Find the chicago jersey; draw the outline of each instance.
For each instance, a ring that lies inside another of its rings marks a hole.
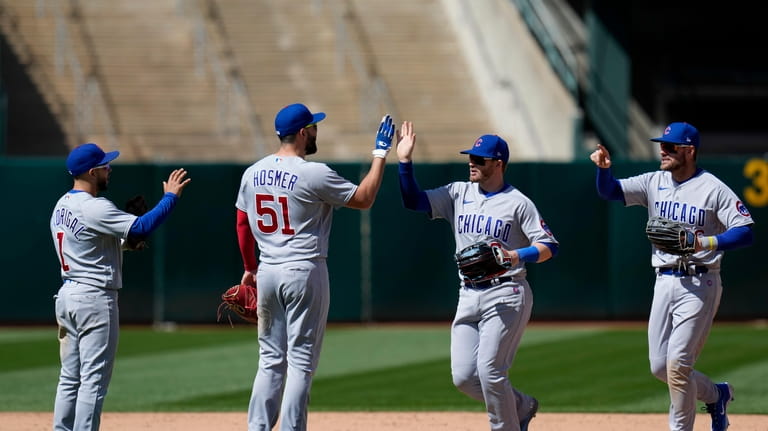
[[[733,191],[719,179],[705,170],[699,170],[693,177],[681,183],[676,183],[669,171],[655,171],[619,180],[624,194],[626,206],[641,205],[647,208],[649,217],[659,216],[681,223],[698,235],[710,236],[720,234],[731,228],[750,225],[754,223],[748,209]],[[693,262],[702,264],[712,268],[719,268],[724,251],[720,250],[703,250],[693,254]],[[676,264],[679,256],[668,254],[654,248],[651,266],[658,267]]]
[[[497,241],[506,249],[511,250],[527,247],[536,242],[559,244],[540,215],[533,202],[515,187],[508,185],[499,192],[485,195],[477,183],[467,182],[453,182],[441,187],[426,191],[432,210],[432,218],[443,218],[450,222],[454,233],[457,252],[474,243]],[[509,275],[525,275],[525,262],[520,261],[505,274]]]

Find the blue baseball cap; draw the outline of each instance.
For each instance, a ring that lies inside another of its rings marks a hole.
[[[460,152],[460,154],[467,154],[487,158],[497,159],[507,163],[509,158],[509,151],[507,142],[497,135],[483,135],[476,140],[472,148]]]
[[[312,114],[305,105],[299,103],[295,103],[282,108],[277,114],[275,118],[275,128],[277,136],[285,136],[297,133],[301,129],[309,125],[318,123],[326,117],[327,114],[320,112]]]
[[[93,143],[88,143],[75,147],[70,153],[66,161],[66,165],[69,172],[72,176],[76,177],[89,170],[95,167],[107,164],[119,156],[119,151],[114,151],[106,153],[98,146]]]
[[[671,143],[679,145],[689,145],[699,148],[699,131],[693,126],[684,122],[673,122],[666,127],[661,137],[649,139],[650,141]]]

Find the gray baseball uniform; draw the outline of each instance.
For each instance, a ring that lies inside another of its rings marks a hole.
[[[498,277],[500,283],[489,282],[475,287],[461,283],[457,309],[451,332],[451,370],[454,384],[464,393],[486,404],[492,430],[519,430],[520,419],[530,414],[535,402],[532,397],[513,388],[508,379],[508,374],[532,310],[533,295],[526,278],[525,262],[520,262]],[[426,191],[433,218],[445,218],[452,226],[457,251],[477,242],[498,242],[507,250],[525,248],[536,242],[558,244],[532,201],[517,189],[510,185],[496,193],[484,195],[476,182],[454,182],[445,186]]]
[[[666,268],[677,268],[681,257],[665,253],[653,247],[652,266],[657,269],[657,274],[648,328],[649,357],[652,373],[670,386],[670,429],[689,430],[693,428],[696,400],[718,400],[717,388],[710,378],[693,368],[704,345],[719,305],[722,292],[720,267],[724,252],[720,250],[703,250],[696,253],[684,265],[692,268],[693,277],[665,274]],[[750,213],[732,190],[708,171],[702,170],[683,183],[675,183],[669,171],[657,171],[619,180],[627,206],[640,205],[647,207],[649,217],[660,216],[682,223],[698,234],[708,236],[720,234],[731,228],[754,224]],[[684,377],[673,378],[679,374]]]
[[[55,297],[55,309],[59,332],[61,368],[54,409],[54,430],[85,430],[98,429],[102,407],[112,372],[117,345],[119,321],[117,301],[118,291],[122,286],[122,258],[121,239],[125,238],[137,217],[119,210],[107,199],[95,197],[86,192],[69,191],[56,202],[50,222],[50,227],[56,252],[60,262],[63,284]]]
[[[306,429],[307,406],[312,377],[317,366],[325,330],[330,298],[328,273],[326,263],[333,210],[346,204],[355,193],[358,186],[341,177],[325,164],[307,161],[299,157],[281,157],[270,154],[244,171],[235,207],[247,214],[251,230],[257,242],[260,254],[257,275],[258,297],[259,364],[253,387],[248,414],[249,431],[272,429],[280,414],[280,430]]]
[[[54,207],[49,226],[60,266],[63,283],[55,297],[55,314],[57,319],[61,366],[53,414],[55,431],[70,431],[99,430],[103,404],[111,378],[117,346],[119,329],[118,290],[122,288],[122,248],[131,249],[130,238],[145,238],[164,220],[173,208],[181,191],[189,182],[184,169],[175,169],[163,184],[164,196],[154,208],[140,217],[120,210],[109,200],[97,197],[99,192],[107,190],[111,168],[110,163],[120,155],[118,151],[105,152],[95,143],[86,143],[73,148],[66,160],[67,169],[74,181],[72,189],[60,198]]]

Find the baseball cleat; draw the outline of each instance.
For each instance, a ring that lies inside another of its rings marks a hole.
[[[520,431],[528,431],[528,426],[530,422],[535,416],[538,410],[539,406],[538,400],[532,397],[532,405],[529,413],[527,417],[521,420],[520,425]]]
[[[711,415],[712,421],[711,431],[724,431],[729,427],[729,423],[727,415],[727,408],[729,403],[734,400],[734,391],[732,386],[728,382],[715,384],[719,392],[719,399],[714,403],[706,404],[705,409]]]

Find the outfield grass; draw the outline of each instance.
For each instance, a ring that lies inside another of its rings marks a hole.
[[[484,411],[482,405],[458,392],[451,384],[449,357],[449,323],[435,325],[330,326],[310,399],[313,411],[424,410]],[[172,331],[156,331],[149,328],[123,327],[115,371],[105,409],[112,411],[243,411],[247,405],[258,356],[255,327],[243,325],[221,327],[182,327]],[[652,378],[648,366],[644,326],[612,328],[565,323],[559,326],[531,324],[525,335],[510,377],[514,385],[540,399],[543,412],[667,412],[668,400],[666,386]],[[58,371],[58,346],[55,327],[28,329],[0,328],[0,411],[51,411]],[[768,414],[768,327],[752,324],[721,324],[716,324],[696,367],[716,380],[728,380],[736,387],[736,400],[728,412],[739,413]]]

